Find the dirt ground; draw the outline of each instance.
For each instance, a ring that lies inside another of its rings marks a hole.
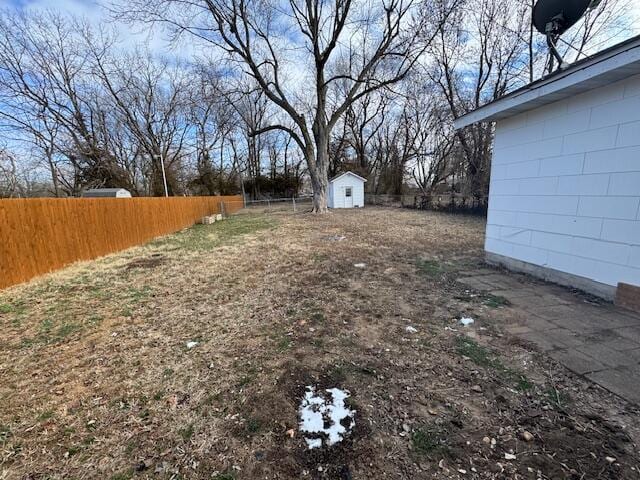
[[[242,214],[212,226],[201,226],[98,260],[77,265],[0,293],[0,479],[115,479],[146,478],[199,479],[416,479],[441,478],[550,479],[639,479],[640,418],[638,409],[568,371],[503,332],[503,320],[519,313],[499,298],[486,298],[456,282],[457,273],[482,266],[483,219],[394,209],[366,209],[316,216],[304,213]],[[348,389],[350,407],[356,410],[354,429],[341,444],[309,451],[298,429],[298,407],[307,387]],[[477,322],[466,329],[458,324],[461,316],[472,316]]]

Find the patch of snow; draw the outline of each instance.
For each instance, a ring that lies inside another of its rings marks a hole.
[[[367,264],[365,263],[356,263],[358,264],[354,264],[355,269],[356,268],[363,269],[367,267]]]
[[[197,346],[198,344],[199,343],[194,341],[190,341],[186,343],[186,347],[189,349],[191,349]]]
[[[309,449],[321,448],[324,442],[328,447],[340,442],[353,428],[355,424],[355,411],[350,409],[345,405],[345,401],[349,396],[349,392],[336,388],[328,389],[323,392],[316,393],[316,389],[312,386],[307,386],[306,392],[299,409],[300,423],[300,432],[310,434],[304,436]]]
[[[305,438],[305,440],[309,449],[321,448],[322,446],[322,439],[320,438]]]
[[[459,322],[461,325],[465,326],[469,326],[475,323],[475,320],[472,318],[467,317],[465,318],[461,318]]]
[[[417,333],[419,331],[414,327],[412,326],[408,326],[405,328],[406,332],[413,334]]]

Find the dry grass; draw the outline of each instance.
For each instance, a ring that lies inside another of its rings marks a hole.
[[[0,478],[220,478],[465,478],[472,474],[480,478],[597,478],[638,478],[631,440],[619,425],[636,432],[637,421],[624,404],[500,335],[499,319],[512,310],[495,299],[485,304],[468,302],[455,278],[458,271],[480,266],[484,225],[480,219],[386,209],[367,209],[316,217],[306,214],[240,215],[222,224],[202,226],[97,261],[80,264],[0,294],[1,347]],[[356,431],[342,446],[309,454],[299,436],[286,433],[297,426],[296,407],[306,384],[348,388],[358,412]],[[487,330],[473,342],[446,328],[459,313],[472,313]],[[544,440],[524,446],[517,438],[524,427]],[[518,453],[517,462],[504,461],[505,450]],[[495,449],[481,442],[484,436],[498,439]],[[550,400],[549,389],[565,400],[562,404]],[[413,336],[404,332],[407,324],[419,329]],[[618,460],[610,466],[604,459],[608,454]],[[188,341],[199,342],[195,348],[187,349]],[[470,389],[481,383],[482,394]]]

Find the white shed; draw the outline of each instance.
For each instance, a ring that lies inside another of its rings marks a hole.
[[[527,272],[555,282],[579,288],[610,299],[624,291],[640,288],[640,36],[573,64],[565,70],[557,72],[459,118],[455,127],[459,129],[477,122],[496,121],[485,246],[487,261]]]
[[[82,196],[86,198],[130,198],[132,197],[131,193],[127,190],[122,188],[100,188],[96,189],[89,189],[83,192]]]
[[[360,208],[364,207],[364,186],[366,179],[352,172],[346,172],[330,180],[329,185],[329,191],[328,206],[333,209],[346,208]]]

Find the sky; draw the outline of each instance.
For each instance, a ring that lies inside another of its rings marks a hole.
[[[51,9],[85,17],[91,21],[100,22],[105,22],[109,21],[108,14],[100,7],[99,0],[0,0],[0,5],[7,5],[14,8],[34,8]],[[156,32],[152,33],[148,30],[131,28],[131,26],[115,24],[116,28],[124,39],[124,43],[128,43],[130,47],[139,44],[146,44],[153,53],[164,55],[177,55],[175,48],[171,48],[165,36],[161,33]],[[634,7],[634,15],[637,22],[640,22],[640,1],[636,1]],[[182,54],[186,53],[181,49]]]
[[[33,9],[52,10],[85,18],[94,23],[107,23],[115,27],[124,45],[132,49],[138,46],[146,46],[153,54],[176,57],[185,55],[189,50],[180,48],[179,53],[176,48],[171,47],[165,35],[161,32],[153,32],[145,26],[139,28],[112,21],[108,13],[100,4],[100,0],[0,0],[0,5],[6,5],[18,9]]]

